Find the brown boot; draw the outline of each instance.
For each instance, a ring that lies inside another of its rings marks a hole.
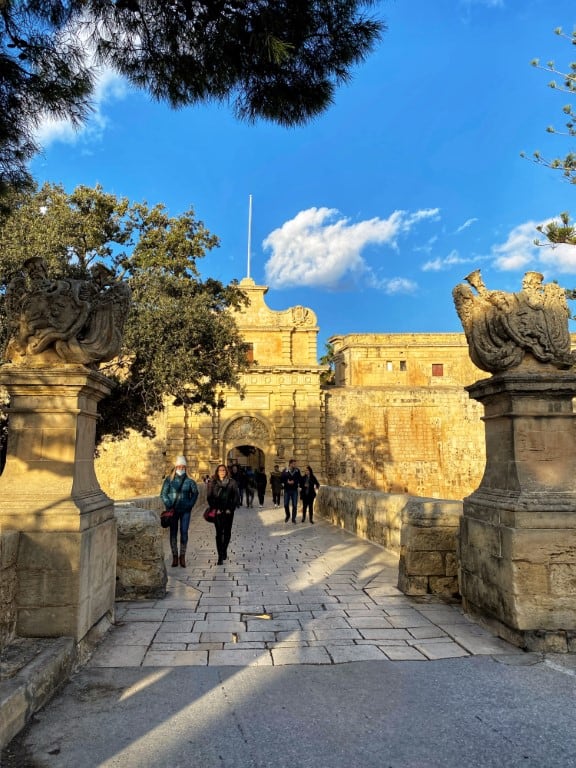
[[[186,568],[185,554],[181,554],[179,559],[179,563],[181,567]]]
[[[173,555],[172,563],[172,567],[177,567],[179,563],[178,557],[177,555]]]

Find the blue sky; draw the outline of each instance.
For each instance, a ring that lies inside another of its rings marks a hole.
[[[480,267],[487,287],[517,291],[525,270],[536,269],[567,287],[576,287],[576,248],[537,248],[535,225],[573,208],[576,190],[555,173],[520,157],[522,151],[560,157],[576,149],[574,139],[546,134],[546,126],[563,127],[562,108],[569,98],[546,87],[552,76],[529,65],[533,58],[563,66],[575,59],[573,47],[552,33],[558,25],[570,33],[576,23],[573,0],[389,0],[375,5],[374,13],[387,22],[388,30],[368,61],[356,68],[351,83],[338,91],[333,107],[306,127],[287,129],[264,123],[248,125],[236,121],[227,107],[211,105],[173,111],[105,73],[99,86],[93,118],[79,134],[62,124],[44,125],[39,135],[45,151],[30,166],[38,181],[61,183],[71,192],[78,184],[95,185],[136,202],[164,203],[173,216],[193,207],[198,218],[221,239],[221,246],[199,263],[201,274],[225,281],[246,276],[249,195],[253,200],[250,274],[258,284],[268,285],[267,304],[278,311],[298,303],[313,309],[319,318],[319,355],[333,334],[372,332],[461,332],[450,291],[472,270]]]

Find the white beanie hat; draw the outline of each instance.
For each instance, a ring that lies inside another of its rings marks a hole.
[[[181,455],[177,456],[174,465],[176,466],[180,465],[187,466],[187,462],[185,456]]]

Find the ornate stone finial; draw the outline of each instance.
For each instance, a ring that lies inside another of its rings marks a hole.
[[[126,283],[116,281],[112,272],[101,264],[93,268],[91,280],[48,278],[46,266],[41,257],[34,257],[24,262],[23,269],[8,285],[6,299],[9,332],[4,359],[18,365],[79,363],[96,369],[100,362],[109,360],[119,354],[124,326],[130,304],[130,289]]]
[[[543,284],[543,274],[536,272],[526,272],[522,284],[522,290],[516,293],[487,290],[478,269],[464,279],[476,290],[476,295],[467,284],[458,284],[453,291],[454,303],[464,329],[472,361],[481,369],[493,373],[499,373],[518,366],[524,361],[527,352],[537,361],[561,369],[571,368],[576,362],[576,354],[570,351],[571,341],[568,327],[569,311],[564,290],[556,283]]]

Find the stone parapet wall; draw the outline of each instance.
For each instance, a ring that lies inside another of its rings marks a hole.
[[[329,522],[354,534],[398,553],[400,552],[401,527],[402,511],[410,497],[403,494],[386,494],[374,491],[326,486],[321,486],[315,504],[316,514]]]
[[[14,638],[15,634],[17,612],[16,608],[17,562],[19,539],[20,533],[13,531],[0,531],[0,651]]]
[[[325,486],[321,486],[316,503],[316,512],[318,516],[360,537],[381,545],[399,554],[399,569],[398,588],[408,595],[438,594],[447,597],[455,597],[459,595],[458,580],[457,543],[460,519],[462,512],[462,502],[412,497],[406,494],[385,494],[380,492]]]
[[[117,526],[117,546],[116,589],[115,596],[117,601],[161,599],[166,596],[167,573],[164,559],[163,530],[160,525],[159,516],[156,510],[139,506],[133,503],[115,504],[115,515]]]
[[[463,508],[462,502],[458,501],[417,498],[411,497],[402,511],[400,560],[398,586],[406,594],[412,595],[435,594],[450,598],[459,597],[459,572],[457,552],[459,529]]]

